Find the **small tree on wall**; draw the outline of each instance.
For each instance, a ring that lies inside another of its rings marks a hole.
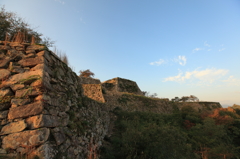
[[[78,72],[81,74],[78,76],[83,77],[94,77],[95,74],[88,69],[83,71],[82,70]]]

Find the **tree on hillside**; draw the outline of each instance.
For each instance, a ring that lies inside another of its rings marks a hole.
[[[83,71],[82,70],[78,72],[80,73],[79,77],[93,77],[95,74],[88,69]]]
[[[177,101],[188,102],[199,102],[199,100],[196,96],[192,95],[188,96],[183,96],[183,97],[179,99],[178,97],[174,97],[176,98],[171,100],[173,101]]]
[[[25,42],[30,42],[32,39],[33,36],[34,38],[35,43],[40,43],[45,45],[48,47],[50,47],[55,43],[48,38],[49,37],[42,38],[42,34],[34,30],[37,28],[33,28],[26,22],[20,17],[18,17],[16,13],[11,12],[7,12],[4,7],[3,5],[0,9],[0,40],[2,41],[6,40],[9,41],[13,41],[16,37],[18,33],[22,33]]]

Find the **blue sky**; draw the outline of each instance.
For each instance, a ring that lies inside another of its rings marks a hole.
[[[176,96],[180,97],[188,95],[194,95],[203,101],[218,101],[224,106],[229,106],[234,104],[240,104],[240,16],[240,0],[234,0],[149,0],[57,0],[0,0],[0,5],[5,5],[5,10],[16,12],[19,16],[23,18],[40,32],[56,41],[55,45],[58,49],[67,54],[70,64],[78,75],[79,70],[84,70],[89,69],[95,73],[95,77],[103,81],[116,77],[126,78],[137,82],[141,90],[153,93],[157,93],[159,98],[173,98]]]

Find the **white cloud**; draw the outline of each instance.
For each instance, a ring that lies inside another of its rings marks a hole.
[[[225,48],[221,48],[220,50],[219,48],[219,52],[223,51],[224,49],[225,51]]]
[[[182,66],[186,65],[187,60],[188,59],[184,56],[179,55],[178,57],[173,60],[171,60],[181,65]]]
[[[150,65],[154,65],[158,66],[163,64],[167,62],[166,61],[162,59],[159,59],[159,61],[151,62]]]
[[[183,66],[186,65],[187,60],[185,56],[178,56],[178,60],[177,58],[179,64]]]
[[[183,73],[180,71],[180,73],[178,75],[170,77],[165,78],[164,81],[165,82],[169,81],[180,82],[191,81],[198,82],[205,83],[207,84],[212,83],[218,79],[224,76],[228,73],[228,70],[223,69],[219,69],[211,68],[212,69],[199,70],[195,70],[191,72],[187,72]]]
[[[181,66],[185,66],[187,61],[187,58],[184,56],[179,55],[177,58],[171,59],[168,61],[168,60],[159,59],[158,61],[152,62],[148,64],[153,65],[160,66],[160,65],[168,63],[170,61],[170,62],[174,62],[180,64]]]
[[[206,51],[211,51],[213,49],[209,49]]]
[[[206,42],[208,41],[205,41],[204,44],[204,46],[211,47],[211,45]]]
[[[228,79],[222,81],[232,86],[240,86],[240,79],[238,79],[233,76],[229,76]]]
[[[193,53],[197,51],[203,50],[203,48],[196,48],[192,50]]]

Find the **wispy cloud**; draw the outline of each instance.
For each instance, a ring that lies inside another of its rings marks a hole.
[[[194,53],[198,51],[205,49],[203,48],[196,48],[191,51]]]
[[[61,3],[63,6],[65,3],[65,2],[61,0],[54,0],[57,2]]]
[[[177,58],[167,60],[161,59],[160,59],[157,61],[149,63],[150,65],[154,65],[158,66],[169,63],[170,62],[171,63],[172,62],[177,63],[182,66],[185,66],[187,62],[187,58],[184,56],[179,55]]]
[[[219,49],[219,52],[226,50],[224,49],[226,48],[223,48]]]
[[[166,61],[162,59],[157,60],[159,61],[151,62],[150,65],[154,65],[158,66],[163,64],[167,62]]]
[[[204,44],[204,46],[209,47],[211,47],[211,45],[206,42],[208,41],[205,41]]]
[[[220,69],[212,68],[211,69],[199,70],[195,70],[191,72],[187,72],[183,73],[180,71],[178,75],[170,77],[165,78],[163,81],[166,82],[168,81],[179,82],[191,81],[211,84],[212,83],[220,78],[224,76],[228,73],[228,70],[224,69]]]
[[[240,79],[238,79],[233,76],[229,76],[228,79],[222,81],[224,82],[228,84],[228,85],[235,86],[240,86]]]
[[[186,65],[187,60],[185,56],[178,56],[177,60],[176,58],[176,62],[177,62],[181,65],[183,66]]]

